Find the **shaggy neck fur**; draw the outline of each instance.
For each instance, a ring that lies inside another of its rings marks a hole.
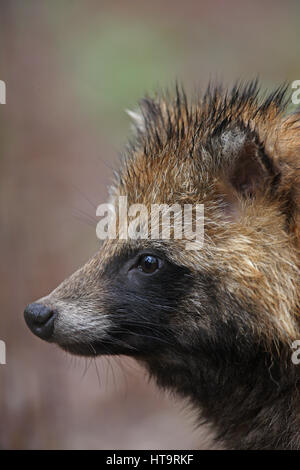
[[[241,358],[234,354],[231,361],[219,360],[212,357],[198,359],[193,355],[177,355],[176,364],[171,365],[156,357],[147,361],[147,366],[151,375],[155,376],[158,384],[164,388],[171,388],[182,396],[188,398],[195,407],[199,409],[199,421],[207,420],[213,427],[216,432],[216,441],[223,443],[227,449],[298,449],[300,442],[300,403],[299,398],[300,372],[297,367],[291,363],[290,351],[286,351],[287,355],[286,365],[282,365],[282,360],[276,362],[271,356],[258,350],[252,354],[251,358]],[[287,365],[289,360],[291,366]]]

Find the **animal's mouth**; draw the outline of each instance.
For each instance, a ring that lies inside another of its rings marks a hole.
[[[146,357],[154,351],[158,352],[171,344],[165,340],[162,327],[159,334],[151,331],[150,336],[147,328],[143,329],[139,323],[135,327],[130,320],[127,325],[126,317],[120,322],[117,322],[114,314],[89,315],[87,310],[81,309],[74,303],[56,302],[52,299],[44,298],[27,306],[24,312],[25,321],[32,332],[41,339],[57,344],[61,348],[69,353],[80,356],[91,357],[102,355],[124,355],[137,358]]]
[[[124,355],[137,356],[141,354],[136,346],[135,341],[131,338],[129,331],[125,334],[119,334],[103,324],[99,338],[95,338],[95,332],[84,328],[80,329],[78,325],[75,326],[71,321],[67,321],[66,317],[62,320],[58,311],[42,303],[34,303],[27,306],[24,312],[25,321],[30,330],[38,337],[48,342],[55,343],[64,350],[72,354],[81,356],[92,357],[100,355]]]
[[[107,340],[102,340],[98,342],[82,343],[77,342],[71,343],[64,343],[56,342],[63,350],[74,355],[89,357],[93,357],[101,355],[124,355],[122,354],[130,355],[130,347],[124,343],[123,345],[121,340],[116,340],[112,343],[111,341]]]

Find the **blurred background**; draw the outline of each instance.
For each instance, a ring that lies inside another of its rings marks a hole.
[[[183,82],[188,92],[205,87],[209,78],[217,78],[230,85],[236,78],[249,79],[259,75],[265,88],[300,79],[300,3],[296,1],[196,1],[184,0],[147,1],[9,0],[0,4],[0,79],[7,83],[7,105],[0,105],[0,242],[1,252],[0,275],[0,338],[7,343],[7,365],[0,365],[0,449],[155,449],[214,448],[207,427],[195,428],[191,411],[180,401],[158,390],[136,363],[126,358],[88,360],[72,357],[33,336],[23,322],[23,310],[26,304],[45,295],[97,251],[95,210],[97,205],[106,201],[108,186],[130,128],[129,118],[123,110],[134,108],[139,98],[161,87],[172,86],[177,78]]]

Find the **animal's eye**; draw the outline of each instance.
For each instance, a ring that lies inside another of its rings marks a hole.
[[[158,258],[154,256],[150,255],[145,255],[140,258],[138,265],[138,269],[142,271],[147,274],[151,274],[158,270],[160,266],[160,263]]]

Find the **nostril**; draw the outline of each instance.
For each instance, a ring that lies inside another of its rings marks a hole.
[[[52,336],[54,325],[55,311],[49,307],[45,305],[38,303],[32,303],[27,306],[24,311],[24,316],[26,323],[33,333],[40,337],[44,339],[48,339]]]

